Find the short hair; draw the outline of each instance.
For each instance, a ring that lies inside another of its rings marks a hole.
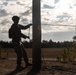
[[[17,16],[13,16],[12,19],[14,21],[21,19]]]

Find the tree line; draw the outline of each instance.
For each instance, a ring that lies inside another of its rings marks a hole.
[[[41,47],[44,48],[62,48],[66,47],[73,42],[71,41],[67,41],[61,42],[57,41],[59,42],[55,42],[50,39],[49,41],[45,40],[44,39],[41,43]],[[4,48],[13,48],[13,45],[11,41],[7,42],[9,41],[0,41],[0,46]],[[28,41],[30,42],[26,41],[21,42],[23,43],[25,48],[32,48],[32,40]]]

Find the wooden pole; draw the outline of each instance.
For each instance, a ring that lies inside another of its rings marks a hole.
[[[33,57],[33,69],[36,70],[40,70],[41,68],[41,18],[40,5],[40,0],[33,0],[33,8],[32,12],[33,12],[32,16],[33,22],[33,49],[32,53]]]

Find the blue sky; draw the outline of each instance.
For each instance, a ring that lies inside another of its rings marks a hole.
[[[41,0],[41,24],[42,30],[41,28],[42,32],[42,40],[45,39],[43,40],[48,40],[52,39],[54,41],[63,41],[72,40],[72,37],[76,35],[75,33],[76,19],[76,0]],[[21,18],[19,23],[23,25],[28,25],[26,24],[32,23],[32,0],[0,0],[0,40],[4,40],[9,41],[10,39],[8,37],[8,30],[12,24],[12,22],[11,18],[13,15],[17,15]],[[24,31],[22,31],[22,32],[27,35],[28,35],[29,29],[28,29]],[[32,26],[30,29],[30,36],[32,40]]]

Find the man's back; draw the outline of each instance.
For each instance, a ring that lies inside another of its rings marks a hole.
[[[10,30],[12,37],[12,41],[14,42],[18,41],[17,42],[21,40],[21,31],[18,25],[14,25],[14,23],[11,27],[11,32]]]

